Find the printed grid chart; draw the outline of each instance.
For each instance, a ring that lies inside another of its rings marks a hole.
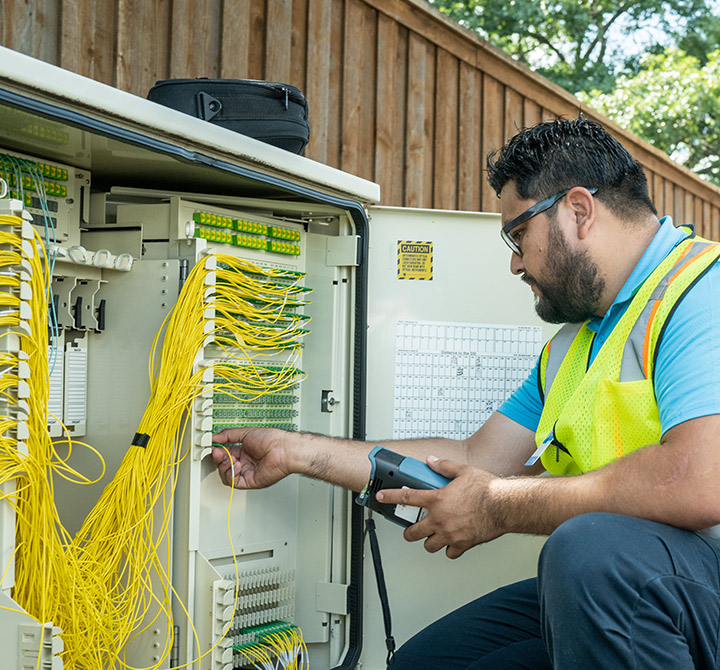
[[[396,347],[393,439],[406,439],[424,436],[438,436],[462,439],[476,431],[529,374],[543,346],[541,327],[417,321],[397,321]]]

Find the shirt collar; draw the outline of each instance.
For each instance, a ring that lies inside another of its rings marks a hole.
[[[688,236],[687,231],[675,227],[670,216],[665,216],[660,221],[660,227],[654,236],[632,272],[618,294],[616,298],[604,317],[592,317],[587,324],[591,330],[597,332],[602,322],[614,318],[616,312],[625,308],[645,280],[670,252],[684,239]]]

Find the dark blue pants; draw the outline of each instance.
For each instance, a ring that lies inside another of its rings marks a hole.
[[[540,555],[537,579],[526,580],[495,591],[442,618],[415,636],[398,650],[392,670],[541,670],[552,668],[556,670],[687,670],[720,668],[720,543],[704,536],[654,522],[611,514],[586,514],[564,523],[549,537]]]

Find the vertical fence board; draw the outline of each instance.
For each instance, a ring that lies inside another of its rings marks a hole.
[[[687,223],[685,216],[686,210],[685,205],[686,191],[681,187],[676,185],[674,189],[674,204],[675,220],[679,226]]]
[[[362,97],[358,94],[361,89],[363,52],[366,47],[359,38],[364,32],[364,16],[361,5],[355,0],[347,0],[344,33],[345,52],[344,56],[345,64],[343,80],[343,105],[341,157],[341,169],[357,175],[359,168],[359,159],[358,154],[361,137],[361,131]]]
[[[663,215],[665,209],[664,186],[664,181],[661,175],[655,172],[651,174],[653,179],[649,180],[652,190],[651,198],[658,212],[659,216]]]
[[[523,128],[523,98],[521,94],[506,86],[505,93],[504,141],[508,140]]]
[[[248,71],[247,77],[253,79],[265,79],[265,65],[264,61],[265,45],[265,37],[266,33],[265,26],[266,22],[265,5],[265,0],[244,0],[246,4],[250,4],[249,11]]]
[[[552,121],[558,118],[558,114],[548,109],[544,108],[541,111],[541,121],[545,122],[548,121]]]
[[[269,80],[290,83],[291,53],[293,30],[293,5],[292,0],[274,0],[266,5],[266,32],[264,49],[265,53],[265,72],[264,77]]]
[[[304,91],[307,89],[307,76],[309,71],[308,58],[310,45],[310,51],[321,46],[322,42],[327,42],[326,38],[312,44],[308,45],[309,23],[309,11],[308,0],[292,0],[292,16],[290,72],[288,82]],[[319,4],[322,5],[326,4],[326,0],[322,0]],[[312,4],[317,4],[317,0],[313,0]],[[324,70],[327,74],[327,66]]]
[[[458,205],[461,210],[472,211],[479,211],[481,207],[481,183],[483,179],[483,157],[481,152],[482,86],[482,76],[478,70],[461,61],[460,67],[459,126]]]
[[[114,0],[96,3],[91,0],[68,0],[62,4],[60,27],[61,45],[60,66],[87,77],[113,85],[115,84],[114,73],[116,26]]]
[[[713,206],[711,208],[711,230],[710,235],[711,239],[716,241],[720,241],[720,208]]]
[[[423,168],[422,173],[423,177],[421,198],[420,199],[421,207],[428,208],[433,207],[434,165],[435,157],[434,153],[435,125],[436,75],[437,46],[431,42],[426,41],[426,62],[424,92],[424,103],[425,112],[424,116],[423,139],[426,149],[423,155]]]
[[[405,187],[406,205],[412,207],[421,207],[423,202],[423,194],[425,155],[429,150],[425,136],[426,118],[429,112],[425,107],[425,86],[429,64],[428,48],[425,41],[412,32],[409,37],[408,52],[408,100],[407,121],[408,125],[407,134],[405,171],[406,183]]]
[[[408,129],[407,125],[408,97],[408,54],[409,30],[399,26],[396,54],[397,72],[395,95],[396,102],[395,106],[398,116],[395,122],[398,134],[396,141],[397,150],[394,154],[394,169],[393,182],[396,186],[397,192],[397,199],[392,200],[391,204],[399,206],[403,205],[405,201],[405,180],[404,175],[407,135]]]
[[[366,75],[370,72],[374,72],[375,50],[375,27],[371,11],[362,3],[356,0],[348,0],[345,21],[345,66],[343,84],[343,107],[341,161],[342,169],[356,175],[371,179],[373,170],[372,149],[375,143],[374,134],[374,97],[373,78]]]
[[[698,199],[698,203],[702,210],[702,217],[703,221],[702,230],[702,236],[709,238],[712,234],[712,229],[711,208],[710,203],[702,201]]]
[[[673,190],[673,218],[677,225],[681,225],[685,223],[684,212],[685,211],[684,200],[685,195],[684,191],[680,186],[674,185]]]
[[[61,19],[61,4],[53,0],[40,0],[33,2],[11,1],[0,2],[0,44],[21,53],[32,56],[47,62],[58,64],[60,60],[61,49],[59,28]]]
[[[494,152],[504,144],[504,87],[500,82],[490,76],[485,76],[483,90],[483,147],[486,153]],[[499,211],[499,203],[495,193],[486,180],[482,182],[482,211],[493,212]]]
[[[149,3],[139,0],[119,0],[116,73],[117,87],[144,97],[157,80],[169,78],[169,44],[170,36],[168,30],[170,15],[169,1],[165,0]]]
[[[459,64],[456,58],[443,49],[438,49],[436,61],[436,88],[434,162],[433,207],[441,209],[457,209],[458,127]]]
[[[399,38],[399,25],[383,15],[379,15],[377,28],[378,33],[377,42],[376,142],[375,155],[375,179],[382,184],[382,198],[384,203],[396,205],[402,203],[402,175],[398,172],[397,157],[403,154],[403,137],[400,125],[403,113],[402,101],[397,94],[400,70],[397,65]]]
[[[695,217],[694,198],[693,194],[689,192],[685,192],[685,196],[684,200],[685,204],[684,215],[684,223],[696,225]]]
[[[170,77],[204,77],[215,78],[219,76],[221,36],[219,7],[216,0],[173,0],[172,5],[171,24],[173,44],[170,54]]]
[[[330,70],[330,61],[331,55],[330,42],[326,37],[331,31],[331,9],[329,0],[313,0],[308,8],[307,51],[307,69],[305,91],[308,102],[311,134],[306,154],[321,162],[328,162],[328,145],[330,88],[327,74]]]
[[[542,117],[542,110],[540,106],[532,100],[526,97],[523,99],[523,123],[525,128],[530,127],[540,122]]]
[[[693,197],[693,207],[694,219],[699,223],[695,224],[702,227],[703,231],[707,230],[706,229],[707,221],[707,212],[705,208],[702,199],[695,195]]]
[[[52,0],[46,0],[35,4],[34,19],[38,28],[34,32],[33,42],[28,45],[34,52],[22,51],[49,63],[59,63],[61,46],[57,28],[61,23],[62,4]],[[33,13],[28,13],[28,20],[33,21]],[[10,2],[11,7],[17,4]],[[8,28],[12,30],[12,25]]]
[[[345,0],[336,0],[331,3],[331,33],[333,37],[330,47],[330,69],[328,77],[328,112],[327,163],[335,167],[341,167],[341,152],[343,125],[343,99],[345,67],[345,15],[346,9]]]
[[[376,136],[376,105],[377,41],[377,34],[378,12],[373,8],[363,3],[364,24],[365,28],[364,34],[360,38],[363,43],[363,60],[361,66],[361,86],[356,94],[361,98],[361,138],[358,152],[359,162],[359,168],[358,175],[370,180],[374,180]]]
[[[27,55],[39,55],[38,50],[34,42],[39,26],[36,26],[36,18],[29,9],[26,3],[14,2],[0,2],[0,43],[6,47]]]
[[[221,30],[221,51],[220,78],[249,78],[250,24],[250,4],[245,0],[224,0],[222,7]]]
[[[678,225],[678,219],[675,210],[675,185],[668,179],[664,184],[664,200],[665,206],[663,214],[666,215],[671,216],[675,225]]]

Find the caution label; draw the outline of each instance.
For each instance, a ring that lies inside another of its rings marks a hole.
[[[411,241],[398,241],[397,246],[397,276],[399,280],[433,280],[433,242]]]

